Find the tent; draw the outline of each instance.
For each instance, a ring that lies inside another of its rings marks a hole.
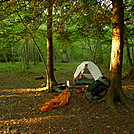
[[[81,63],[77,68],[74,74],[74,81],[80,79],[81,79],[84,78],[82,79],[94,80],[94,81],[103,76],[98,66],[96,65],[91,61],[85,61]]]

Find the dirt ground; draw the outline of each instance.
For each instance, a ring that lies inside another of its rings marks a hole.
[[[0,134],[134,134],[134,109],[133,111],[134,105],[134,81],[123,82],[123,89],[132,108],[125,107],[119,103],[116,104],[116,111],[111,111],[106,108],[105,102],[93,102],[89,103],[84,97],[84,93],[77,93],[74,88],[71,93],[71,99],[70,97],[69,102],[65,107],[57,108],[52,111],[45,112],[41,112],[38,108],[40,108],[43,101],[49,99],[53,98],[59,95],[57,92],[53,93],[46,93],[38,90],[38,89],[44,80],[35,80],[34,78],[37,74],[20,75],[14,75],[13,72],[0,72]],[[69,78],[66,76],[58,78],[64,81]]]

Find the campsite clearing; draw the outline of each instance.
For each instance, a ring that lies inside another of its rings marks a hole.
[[[0,110],[0,118],[1,116],[0,125],[0,133],[5,134],[64,134],[121,134],[134,134],[134,110],[127,108],[123,106],[119,103],[117,105],[117,111],[110,111],[105,107],[105,103],[99,102],[95,102],[89,103],[84,97],[84,93],[78,93],[73,90],[70,97],[68,105],[61,108],[57,108],[52,111],[42,112],[37,108],[41,107],[42,102],[48,99],[54,98],[56,96],[60,94],[56,92],[48,94],[44,92],[39,92],[36,88],[45,80],[35,80],[33,77],[40,73],[34,74],[32,73],[28,75],[24,75],[20,74],[18,75],[14,75],[13,71],[11,72],[0,72],[0,101],[1,105]],[[134,81],[127,82],[123,82],[123,88],[129,99],[128,99],[132,107],[134,107]],[[58,76],[56,79],[64,81],[72,79],[73,76],[69,75],[64,75],[64,71],[62,69],[62,75]],[[72,72],[67,73],[72,75]],[[54,73],[59,73],[58,71]]]

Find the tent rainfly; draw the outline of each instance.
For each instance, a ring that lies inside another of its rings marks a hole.
[[[77,79],[81,79],[83,76],[87,79],[97,80],[99,78],[103,76],[100,70],[97,65],[96,65],[91,61],[85,61],[81,63],[77,68],[74,74],[74,80]],[[86,69],[88,72],[88,73],[84,70]]]

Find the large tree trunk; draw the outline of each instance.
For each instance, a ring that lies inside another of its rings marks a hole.
[[[124,37],[124,19],[123,0],[112,0],[113,8],[113,26],[112,43],[111,57],[110,66],[110,86],[108,91],[104,99],[106,99],[107,105],[108,107],[114,109],[115,107],[114,101],[119,101],[123,104],[126,104],[127,106],[127,102],[124,94],[122,88],[122,78],[121,80],[122,68],[123,53]]]
[[[48,1],[48,7],[47,11],[48,15],[47,24],[47,64],[48,76],[47,81],[48,89],[49,91],[53,91],[53,86],[56,81],[54,76],[54,72],[53,57],[53,46],[52,31],[52,8],[53,4],[51,0],[50,1],[49,3]]]

